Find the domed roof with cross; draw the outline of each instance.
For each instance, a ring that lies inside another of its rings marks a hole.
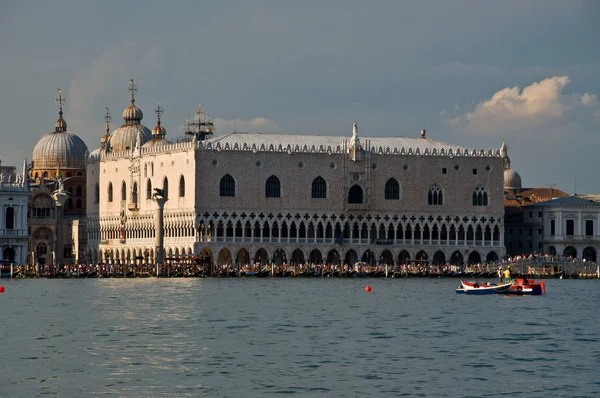
[[[143,144],[152,138],[152,133],[147,127],[141,124],[143,114],[141,110],[135,106],[135,94],[137,91],[137,87],[134,82],[132,78],[129,90],[131,94],[131,105],[123,111],[123,117],[126,123],[114,130],[110,137],[108,144],[109,148],[108,149],[113,152],[121,152],[130,151],[134,149],[139,134],[142,144]]]
[[[67,124],[63,116],[63,106],[66,102],[66,98],[58,88],[58,94],[55,98],[55,102],[59,107],[59,117],[55,125],[55,131],[51,132],[40,139],[35,146],[32,153],[33,169],[55,169],[59,167],[62,169],[85,169],[88,152],[88,148],[81,138],[74,134],[67,131]]]

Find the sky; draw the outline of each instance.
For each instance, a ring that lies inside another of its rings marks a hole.
[[[600,52],[597,45],[600,34],[600,2],[572,0],[435,1],[423,0],[324,0],[120,1],[88,2],[77,0],[29,1],[3,0],[0,8],[0,159],[19,168],[24,159],[30,160],[35,143],[53,129],[59,112],[53,101],[59,87],[68,99],[64,109],[68,130],[83,138],[90,151],[100,147],[106,106],[112,114],[111,130],[123,124],[121,114],[129,104],[128,86],[132,78],[137,86],[136,104],[144,113],[143,123],[151,129],[156,124],[155,107],[159,101],[164,110],[162,122],[171,141],[182,135],[183,122],[193,115],[198,103],[216,119],[217,135],[236,131],[321,134],[351,136],[353,121],[358,121],[359,136],[419,136],[420,129],[427,128],[427,137],[472,148],[499,148],[506,139],[513,168],[521,175],[524,187],[555,187],[569,193],[600,193],[600,177],[596,172],[600,143]]]

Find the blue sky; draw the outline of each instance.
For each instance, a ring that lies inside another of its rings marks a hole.
[[[162,123],[171,139],[181,135],[181,126],[199,103],[217,118],[218,133],[231,132],[235,118],[237,131],[283,132],[351,135],[353,120],[358,120],[360,136],[418,136],[420,128],[427,127],[429,137],[473,148],[498,148],[506,138],[513,168],[519,172],[526,187],[556,187],[570,193],[584,193],[600,193],[600,179],[596,171],[600,142],[600,78],[600,54],[597,43],[600,32],[600,2],[590,1],[360,1],[356,0],[298,1],[123,1],[87,2],[76,0],[26,2],[9,0],[0,2],[0,158],[4,163],[20,165],[43,134],[53,130],[57,112],[53,99],[59,86],[69,99],[64,112],[70,130],[80,136],[92,151],[100,145],[105,107],[113,114],[112,129],[122,124],[121,113],[128,104],[128,80],[134,78],[139,90],[136,103],[145,113],[143,123],[151,128],[156,124],[153,110],[159,100],[165,111]]]

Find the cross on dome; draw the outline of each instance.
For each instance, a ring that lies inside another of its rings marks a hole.
[[[63,94],[61,89],[59,87],[58,89],[58,93],[54,100],[55,104],[56,104],[59,106],[61,114],[62,114],[62,108],[63,106],[66,102],[66,98]]]
[[[67,126],[66,122],[63,118],[63,106],[66,102],[66,98],[63,94],[61,89],[59,87],[58,89],[58,93],[56,97],[54,99],[55,105],[56,103],[59,107],[59,117],[55,125],[55,132],[66,132]]]
[[[164,109],[161,107],[160,102],[159,102],[155,110],[155,114],[157,115],[157,124],[160,125],[161,121],[161,117],[164,112]]]
[[[111,119],[111,115],[107,106],[105,109],[106,111],[104,117],[105,121],[107,125],[110,123]]]
[[[133,104],[135,101],[135,94],[136,94],[138,90],[137,87],[134,82],[134,79],[130,79],[131,84],[130,85],[128,90],[130,91],[131,95],[131,103]]]

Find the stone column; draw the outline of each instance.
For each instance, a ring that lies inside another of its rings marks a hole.
[[[161,195],[155,194],[152,199],[157,203],[157,208],[155,214],[155,264],[164,264],[164,206],[168,198]]]
[[[57,223],[55,245],[55,249],[54,264],[63,264],[64,242],[64,233],[63,229],[64,219],[64,205],[69,195],[69,192],[63,189],[58,190],[54,191],[52,198],[56,201],[55,202],[57,213],[56,219]]]

